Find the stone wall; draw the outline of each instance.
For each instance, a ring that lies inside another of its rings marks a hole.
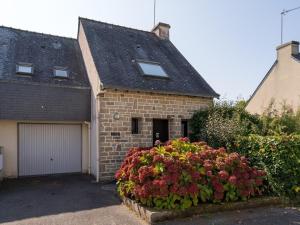
[[[144,93],[107,90],[99,95],[100,106],[99,123],[100,129],[99,140],[100,162],[100,181],[112,180],[115,172],[120,165],[126,153],[130,147],[137,146],[145,147],[152,146],[153,139],[152,132],[152,119],[168,119],[169,123],[169,135],[170,139],[180,137],[181,135],[181,119],[190,119],[194,111],[198,110],[207,106],[212,103],[212,98],[208,98],[184,96],[168,95],[162,94]],[[139,134],[131,134],[131,118],[139,118],[140,131]]]

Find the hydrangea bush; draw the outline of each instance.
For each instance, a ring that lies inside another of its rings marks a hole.
[[[117,179],[118,191],[121,197],[127,197],[149,207],[153,207],[161,209],[179,209],[183,210],[192,206],[196,206],[201,202],[215,202],[245,200],[253,196],[262,194],[264,189],[265,172],[249,166],[248,160],[237,153],[228,153],[224,148],[214,149],[210,147],[204,142],[190,143],[187,138],[181,138],[153,148],[134,148],[130,149],[115,177]]]

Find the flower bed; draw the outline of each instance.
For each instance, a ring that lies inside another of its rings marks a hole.
[[[143,205],[160,209],[179,209],[183,210],[192,206],[196,206],[201,202],[215,202],[245,200],[253,196],[262,194],[264,187],[265,172],[249,166],[247,159],[237,153],[227,153],[224,148],[214,149],[208,146],[204,142],[190,143],[187,138],[170,141],[165,145],[152,148],[131,148],[116,174],[119,196],[130,198]]]

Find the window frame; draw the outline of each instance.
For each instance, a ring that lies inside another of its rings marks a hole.
[[[65,79],[69,79],[69,69],[67,67],[63,67],[55,66],[53,69],[53,74],[54,78]],[[60,76],[56,75],[56,71],[65,71],[67,75],[68,76]]]
[[[34,67],[32,63],[26,63],[20,62],[16,64],[16,74],[23,75],[27,75],[32,76],[34,72]],[[31,72],[20,71],[20,67],[26,67],[31,68]]]
[[[168,74],[161,64],[157,62],[151,61],[140,60],[136,60],[136,63],[139,69],[140,73],[144,76],[154,77],[156,78],[169,79],[169,75]],[[159,66],[161,68],[165,75],[158,75],[145,73],[141,65],[140,64],[140,63],[145,64],[153,65],[155,66]]]
[[[140,134],[140,118],[134,117],[132,117],[131,120],[131,134],[135,135]]]

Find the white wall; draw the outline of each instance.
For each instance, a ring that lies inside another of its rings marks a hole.
[[[100,90],[100,80],[97,69],[94,62],[91,52],[82,24],[80,22],[79,26],[78,37],[78,41],[80,46],[88,76],[91,87],[91,172],[96,178],[98,173],[99,167],[98,169],[99,147],[99,127],[98,118],[99,106],[97,97]]]
[[[12,178],[17,177],[18,172],[17,161],[17,154],[18,150],[17,143],[17,122],[15,121],[6,121],[0,120],[0,144],[3,148],[4,164],[4,169],[3,173],[4,177],[8,177]]]

